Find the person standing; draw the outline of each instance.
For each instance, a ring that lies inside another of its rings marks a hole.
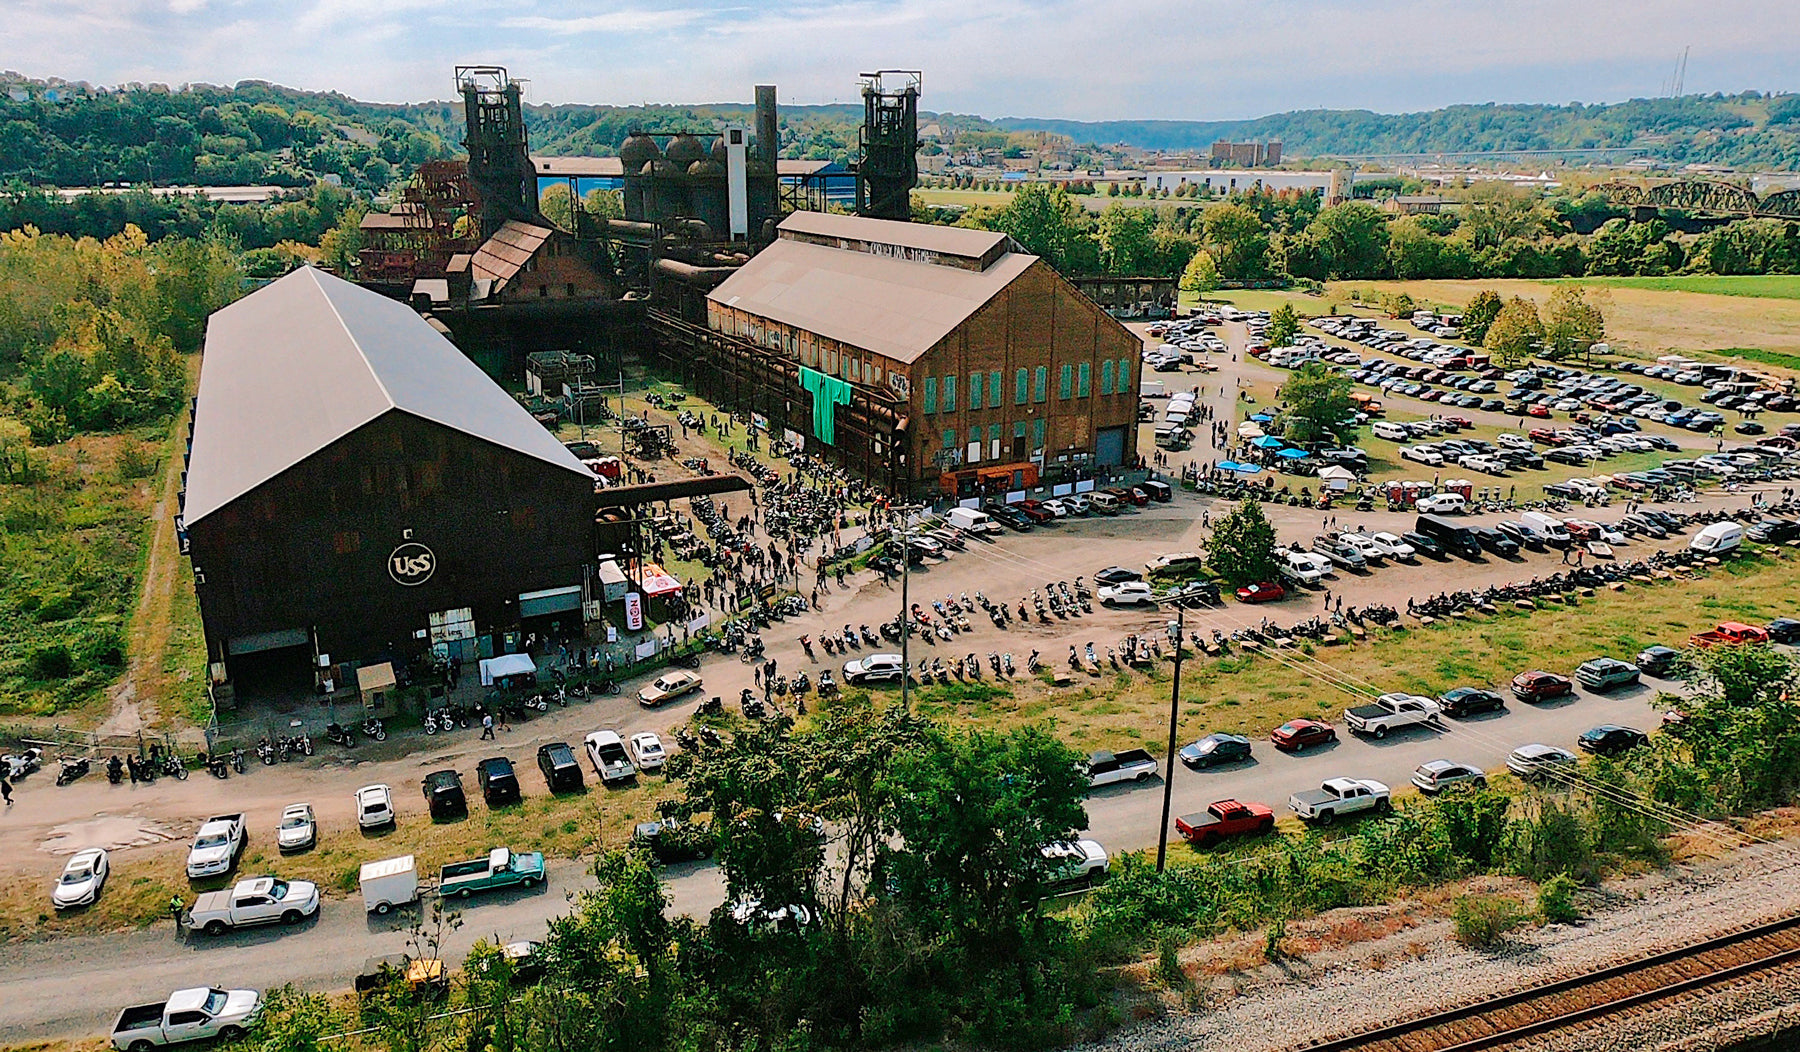
[[[10,807],[13,802],[11,781],[6,777],[0,774],[0,797],[3,797],[5,806]]]
[[[184,909],[182,898],[177,894],[170,897],[169,908],[178,938],[183,935],[182,917]]]
[[[491,713],[483,714],[482,725],[482,731],[480,736],[480,740],[491,740],[495,738],[494,729],[494,720]]]

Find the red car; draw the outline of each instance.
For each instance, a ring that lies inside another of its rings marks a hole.
[[[1270,740],[1278,750],[1296,752],[1311,746],[1337,741],[1337,732],[1330,724],[1308,719],[1296,719],[1284,724],[1271,733]]]
[[[1033,523],[1040,524],[1053,521],[1055,517],[1054,513],[1044,508],[1040,501],[1029,499],[1009,505],[1030,519]]]
[[[1532,670],[1516,675],[1511,682],[1512,693],[1522,701],[1536,701],[1571,695],[1573,691],[1573,683],[1568,677],[1541,670]]]
[[[1236,590],[1236,596],[1241,602],[1252,603],[1273,602],[1285,597],[1285,588],[1273,582],[1258,582],[1241,587]]]
[[[1527,407],[1526,411],[1526,415],[1537,418],[1548,419],[1552,417],[1552,412],[1547,406],[1535,403]]]
[[[1459,416],[1446,416],[1441,419],[1448,423],[1454,425],[1460,429],[1469,429],[1474,427],[1473,421]]]
[[[1528,437],[1535,442],[1557,447],[1569,444],[1570,438],[1553,429],[1545,428],[1537,428],[1528,432]]]
[[[1715,629],[1699,633],[1690,637],[1688,645],[1702,649],[1718,645],[1733,646],[1769,642],[1770,638],[1768,630],[1738,622],[1721,622]]]
[[[1191,843],[1201,847],[1209,847],[1228,837],[1268,834],[1274,827],[1274,811],[1265,804],[1228,799],[1211,803],[1202,811],[1179,817],[1175,822],[1177,832]]]
[[[1104,491],[1113,495],[1122,503],[1137,506],[1145,506],[1149,501],[1148,494],[1133,487],[1116,487]]]

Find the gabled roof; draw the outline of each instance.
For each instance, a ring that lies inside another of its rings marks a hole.
[[[386,413],[397,409],[590,478],[594,476],[523,408],[426,321],[405,305],[307,266],[214,313],[208,321],[186,492],[185,521],[192,524]]]
[[[989,301],[1039,259],[1027,253],[1006,252],[984,270],[972,270],[782,239],[765,248],[707,296],[712,301],[906,363],[916,360]]]
[[[980,260],[1002,246],[1009,236],[1000,232],[871,218],[833,213],[801,210],[790,213],[778,227],[782,234],[834,238],[850,242],[896,246],[961,259]]]
[[[477,280],[485,278],[493,281],[492,292],[497,294],[552,235],[552,229],[509,219],[474,252],[470,265],[472,277]]]

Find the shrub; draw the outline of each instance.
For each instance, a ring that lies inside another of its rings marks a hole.
[[[1489,895],[1459,896],[1455,901],[1453,915],[1456,940],[1467,946],[1484,949],[1495,946],[1510,932],[1527,923],[1527,914],[1518,902],[1505,896]]]
[[[1537,911],[1540,918],[1547,923],[1572,924],[1580,919],[1580,913],[1573,902],[1573,894],[1577,885],[1574,879],[1564,872],[1554,876],[1540,885],[1537,897]]]
[[[147,443],[135,441],[128,441],[121,446],[114,466],[120,481],[129,481],[149,477],[157,470],[157,459],[155,449]]]
[[[31,678],[38,681],[51,681],[64,679],[70,676],[73,670],[73,659],[67,647],[60,643],[55,643],[35,648],[30,654],[28,660],[28,672]]]
[[[1163,932],[1158,941],[1158,959],[1157,972],[1159,980],[1166,986],[1173,989],[1181,989],[1186,987],[1186,976],[1181,964],[1179,956],[1181,941],[1174,932]]]

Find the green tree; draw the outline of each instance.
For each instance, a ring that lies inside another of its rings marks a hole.
[[[1295,444],[1306,445],[1329,441],[1341,444],[1354,440],[1356,429],[1354,422],[1356,407],[1350,396],[1354,386],[1348,377],[1323,362],[1309,362],[1291,374],[1279,389],[1279,395],[1285,405],[1282,417],[1285,424],[1284,437]]]
[[[1504,306],[1504,302],[1498,293],[1490,290],[1482,290],[1464,306],[1461,329],[1463,339],[1472,345],[1482,345],[1489,328]]]
[[[322,1052],[332,1046],[327,1037],[355,1028],[336,1000],[325,994],[302,991],[289,984],[265,992],[262,1009],[246,1043],[257,1052]]]
[[[1688,695],[1682,702],[1683,719],[1652,738],[1654,762],[1645,774],[1654,796],[1668,803],[1704,814],[1736,813],[1789,803],[1800,790],[1800,667],[1791,656],[1767,646],[1716,647],[1686,655]]]
[[[1255,211],[1241,203],[1228,202],[1205,209],[1202,220],[1203,242],[1208,251],[1214,254],[1221,276],[1233,279],[1258,278],[1268,272],[1269,236],[1262,220]]]
[[[594,217],[608,219],[624,219],[624,214],[620,191],[595,188],[582,197],[584,211]]]
[[[1195,253],[1184,270],[1180,282],[1180,287],[1182,291],[1195,293],[1202,297],[1218,288],[1220,284],[1220,273],[1211,253],[1203,249]]]
[[[993,217],[992,227],[1008,234],[1028,252],[1044,258],[1060,271],[1067,272],[1077,242],[1082,236],[1077,219],[1081,208],[1062,187],[1043,183],[1030,183],[1013,195]]]
[[[1544,327],[1535,304],[1521,297],[1515,296],[1502,307],[1485,333],[1482,345],[1490,351],[1500,365],[1510,367],[1528,361],[1538,350],[1544,335]]]
[[[1390,225],[1387,252],[1388,269],[1400,280],[1412,280],[1453,276],[1444,273],[1445,238],[1429,230],[1419,216],[1404,216]]]
[[[557,227],[566,231],[573,231],[575,227],[575,207],[573,195],[566,184],[557,181],[539,192],[538,207],[544,217]]]
[[[1284,301],[1272,312],[1266,334],[1269,347],[1284,347],[1291,346],[1299,329],[1299,322],[1291,302]]]
[[[1544,353],[1547,358],[1558,360],[1575,355],[1586,354],[1592,345],[1603,340],[1605,335],[1604,317],[1598,306],[1588,300],[1584,287],[1565,283],[1552,292],[1547,307],[1544,325]]]
[[[1274,554],[1276,535],[1259,502],[1246,497],[1240,504],[1218,520],[1207,544],[1209,561],[1216,571],[1233,586],[1273,580],[1278,569]]]
[[[1306,228],[1306,236],[1315,246],[1326,273],[1317,276],[1335,280],[1381,277],[1386,270],[1388,233],[1385,218],[1379,209],[1367,202],[1350,201],[1321,210]]]
[[[1410,317],[1416,309],[1416,305],[1408,293],[1401,291],[1383,294],[1381,298],[1382,309],[1391,318],[1400,319]]]
[[[1156,214],[1150,209],[1111,203],[1099,216],[1098,239],[1102,262],[1108,273],[1118,275],[1144,275],[1156,273],[1157,252],[1152,234],[1156,221]]]

